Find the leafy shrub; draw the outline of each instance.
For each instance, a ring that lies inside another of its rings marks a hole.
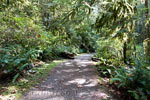
[[[101,65],[97,65],[97,68],[100,74],[100,76],[105,77],[111,78],[114,74],[115,72],[115,68],[116,67],[107,65],[99,64]]]
[[[131,95],[132,96],[137,100],[148,100],[150,99],[149,94],[150,96],[150,81],[149,76],[150,78],[150,72],[149,67],[146,68],[142,66],[142,65],[138,63],[136,66],[136,67],[129,69],[123,67],[116,70],[116,74],[114,78],[112,78],[112,83],[115,82],[119,82],[118,88],[124,87],[127,89],[127,93],[128,91]]]
[[[118,65],[122,64],[122,55],[123,57],[122,52],[123,48],[121,47],[123,47],[123,43],[118,39],[114,39],[110,40],[112,39],[108,40],[110,39],[100,38],[98,41],[97,56],[99,59],[100,57],[102,61],[107,60],[107,62],[111,62],[109,63],[115,66],[119,66]]]
[[[32,49],[28,50],[19,45],[11,45],[13,46],[3,47],[5,48],[0,48],[0,69],[4,71],[6,72],[4,73],[10,74],[14,76],[17,75],[17,76],[22,75],[24,70],[27,69],[31,68],[32,67],[31,64],[32,66],[32,61],[38,57],[40,52],[41,52],[40,50]]]
[[[40,36],[43,31],[42,30],[40,26],[34,24],[34,21],[33,23],[32,19],[24,17],[11,16],[11,18],[10,18],[4,14],[3,16],[2,14],[2,19],[1,19],[2,21],[0,29],[0,35],[1,33],[0,40],[2,41],[1,44],[18,44],[18,43],[27,48],[34,47],[41,44],[41,40]]]
[[[99,37],[96,33],[96,31],[91,28],[92,27],[88,25],[85,25],[81,26],[81,28],[77,30],[78,34],[78,40],[77,38],[75,42],[74,40],[76,39],[73,39],[74,42],[78,43],[78,44],[83,51],[84,52],[95,52],[96,48],[97,48],[97,44],[96,41],[97,41]]]

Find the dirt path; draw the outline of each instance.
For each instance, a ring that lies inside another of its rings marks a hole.
[[[94,64],[92,61],[90,61],[91,54],[84,54],[79,56],[76,59],[67,61],[59,65],[55,68],[51,70],[47,79],[38,86],[36,88],[32,88],[29,92],[25,93],[23,98],[20,100],[116,100],[112,98],[98,83],[98,78],[97,73],[94,67],[93,68]]]

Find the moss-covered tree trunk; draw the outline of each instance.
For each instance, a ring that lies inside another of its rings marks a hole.
[[[149,0],[145,0],[145,5],[146,11],[145,15],[146,17],[146,39],[144,41],[144,52],[147,57],[150,58],[150,28],[149,15]]]
[[[124,42],[123,51],[124,63],[127,64],[127,55],[126,57],[127,49],[127,42]]]

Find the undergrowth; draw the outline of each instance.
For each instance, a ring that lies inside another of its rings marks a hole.
[[[40,83],[45,80],[50,70],[58,64],[64,61],[62,60],[58,60],[48,63],[46,63],[40,66],[35,67],[31,70],[32,71],[27,73],[29,74],[24,75],[26,76],[21,77],[16,81],[18,82],[12,83],[13,82],[8,83],[10,82],[5,83],[1,83],[0,88],[0,99],[5,100],[12,99],[19,100],[19,99],[22,95],[24,93],[30,89],[31,87],[35,87]]]

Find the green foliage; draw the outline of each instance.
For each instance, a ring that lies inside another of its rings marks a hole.
[[[96,20],[95,26],[98,31],[100,32],[100,36],[101,36],[98,41],[97,57],[100,58],[107,59],[107,61],[111,62],[111,64],[115,66],[119,66],[123,64],[125,61],[130,63],[130,61],[129,61],[134,54],[134,44],[135,46],[134,39],[134,21],[133,16],[134,18],[134,12],[135,4],[133,1],[127,0],[114,0],[116,1],[104,0],[107,2],[103,2],[102,5],[103,8],[100,7],[101,11]]]
[[[127,94],[137,100],[148,100],[150,99],[149,94],[150,89],[148,83],[150,82],[149,77],[150,77],[149,62],[149,58],[145,56],[148,55],[147,51],[144,52],[143,45],[141,45],[145,37],[147,37],[145,34],[146,30],[145,25],[147,26],[147,22],[146,17],[148,18],[147,13],[148,9],[144,7],[144,2],[140,1],[128,0],[102,0],[101,6],[99,8],[100,10],[98,15],[96,19],[95,27],[98,31],[101,37],[99,39],[97,43],[98,44],[97,53],[97,58],[100,58],[100,62],[98,66],[98,70],[106,77],[111,77],[111,83],[113,83],[117,84],[118,88],[124,89],[128,92]],[[145,47],[149,48],[149,44],[147,42]],[[140,61],[141,63],[138,62]]]
[[[100,73],[100,76],[109,78],[115,75],[115,69],[117,69],[113,66],[102,64],[98,65],[97,64],[97,68]]]
[[[147,9],[144,8],[144,3],[136,0],[80,0],[74,1],[76,0],[52,0],[54,1],[46,0],[1,0],[0,3],[0,65],[0,71],[2,71],[12,75],[13,73],[13,82],[28,69],[31,68],[34,61],[38,59],[51,60],[58,58],[61,54],[61,52],[79,53],[88,52],[96,52],[96,57],[100,59],[98,69],[103,76],[112,77],[112,83],[117,82],[119,88],[125,87],[128,91],[135,99],[140,100],[144,100],[149,99],[150,90],[149,81],[150,83],[149,76],[149,60],[145,57],[143,47],[142,45],[136,45],[136,43],[140,43],[144,38],[141,33],[145,32],[145,28],[148,24],[145,15]],[[135,64],[134,60],[138,60],[139,58],[143,65]],[[133,68],[126,67],[125,62]],[[137,35],[137,31],[140,34]],[[138,35],[141,36],[137,38]]]
[[[122,62],[122,58],[123,54],[122,56],[123,43],[118,39],[119,38],[111,40],[109,39],[102,38],[98,40],[98,46],[97,53],[97,57],[103,59],[107,59],[108,62],[111,62],[109,63],[116,66],[122,63],[121,60]]]
[[[113,83],[114,82],[119,82],[118,88],[125,87],[126,87],[129,93],[131,93],[132,96],[137,100],[147,100],[149,99],[150,89],[150,84],[149,86],[150,79],[147,77],[150,77],[150,72],[149,67],[145,68],[138,63],[138,65],[136,65],[136,68],[129,69],[122,67],[120,70],[120,68],[116,70],[116,74],[114,78],[113,77],[111,82]]]
[[[33,50],[28,50],[19,45],[12,45],[7,47],[1,48],[0,47],[1,52],[0,50],[0,69],[4,71],[5,71],[5,73],[13,75],[15,75],[14,80],[20,75],[18,74],[22,75],[25,69],[29,69],[32,68],[32,61],[38,57],[40,52],[41,52],[40,50],[32,49]]]
[[[91,27],[91,25],[85,15],[87,15],[87,8],[84,4],[80,5],[82,1],[77,1],[77,2],[73,0],[69,1],[66,0],[62,2],[57,0],[51,1],[47,0],[43,1],[35,0],[2,0],[0,3],[0,20],[1,24],[0,29],[0,71],[6,72],[9,74],[13,73],[14,78],[13,83],[20,75],[24,74],[25,70],[29,68],[33,64],[35,60],[39,59],[52,60],[60,57],[60,53],[63,52],[77,53],[93,51],[96,47],[96,41],[97,37],[96,32]]]
[[[1,20],[3,20],[1,25],[2,25],[0,29],[1,36],[0,37],[1,42],[2,40],[1,44],[11,44],[16,43],[16,44],[18,43],[27,48],[28,47],[33,47],[40,44],[41,42],[39,38],[37,37],[42,31],[40,27],[34,24],[34,23],[31,19],[22,17],[15,17],[9,18],[8,22],[6,19],[6,21],[4,20],[8,17],[1,16],[5,18]]]

